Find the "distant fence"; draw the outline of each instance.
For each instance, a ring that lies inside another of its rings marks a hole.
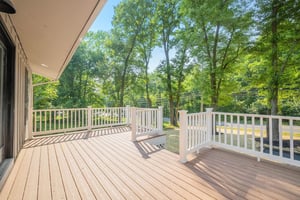
[[[273,116],[263,115],[213,112],[210,110],[204,113],[189,114],[185,111],[180,111],[180,158],[182,162],[186,162],[186,158],[187,154],[199,151],[202,147],[219,147],[244,153],[257,157],[257,159],[263,158],[275,161],[286,163],[293,165],[300,166],[300,117]],[[278,126],[279,137],[275,139],[275,126]]]

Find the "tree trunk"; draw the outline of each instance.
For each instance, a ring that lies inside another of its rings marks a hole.
[[[149,89],[149,79],[147,75],[146,78],[146,95],[147,101],[147,105],[150,109],[152,106],[152,102],[150,98]]]
[[[149,89],[149,84],[148,69],[149,61],[148,57],[146,58],[145,59],[146,62],[145,67],[145,74],[146,78],[145,76],[146,82],[145,84],[146,88],[146,93],[147,103],[147,107],[151,108],[152,107],[152,103],[150,98]],[[150,59],[150,56],[149,57]]]
[[[214,110],[216,110],[218,102],[217,90],[216,75],[215,73],[211,73],[210,75],[211,83],[211,105]]]
[[[278,0],[273,0],[272,3],[272,12],[271,16],[272,24],[271,22],[272,35],[271,46],[272,44],[271,65],[272,63],[271,70],[271,78],[269,84],[269,94],[270,114],[273,115],[277,115],[278,113],[278,97],[279,83],[279,79],[280,73],[279,75],[278,54],[278,34],[277,30],[279,22],[278,18],[278,14],[279,4]],[[278,119],[273,119],[272,122],[272,132],[273,140],[279,140],[279,126]],[[268,136],[269,138],[269,133]]]
[[[124,103],[124,98],[125,84],[126,72],[123,76],[122,74],[121,83],[120,90],[119,105],[121,107],[123,107]]]

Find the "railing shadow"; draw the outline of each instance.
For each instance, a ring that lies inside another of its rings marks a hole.
[[[89,138],[102,136],[107,135],[122,133],[130,131],[130,128],[126,126],[117,126],[115,127],[103,128],[97,129],[90,131],[72,132],[65,134],[53,135],[36,137],[32,140],[28,141],[24,144],[23,148],[30,148],[47,145],[53,144],[60,143],[77,140],[84,140]]]
[[[205,180],[205,182],[209,184],[215,190],[225,198],[230,199],[246,198],[242,195],[248,194],[246,192],[254,186],[251,184],[252,180],[247,181],[244,185],[240,186],[236,186],[237,178],[229,172],[228,172],[231,164],[230,157],[231,156],[227,157],[226,153],[222,156],[214,156],[219,153],[219,150],[203,149],[195,158],[184,164],[186,167],[200,178]],[[240,189],[238,187],[243,187],[243,192],[236,192]],[[243,162],[243,158],[239,158],[241,162]],[[234,169],[233,165],[231,170],[235,170]],[[255,179],[256,175],[252,178]],[[240,198],[237,194],[241,195]],[[235,155],[230,155],[233,156]]]
[[[142,156],[145,160],[146,159],[150,158],[150,156],[148,156],[154,153],[161,151],[163,148],[156,145],[151,144],[146,141],[148,140],[143,140],[141,141],[137,141],[133,142],[138,151]]]
[[[269,186],[264,185],[262,182],[257,180],[257,177],[262,177],[267,176],[265,170],[261,171],[259,169],[273,166],[268,166],[268,162],[258,162],[253,158],[248,157],[232,152],[228,152],[224,150],[208,149],[203,149],[195,158],[184,164],[187,168],[206,182],[220,194],[226,198],[230,199],[234,199],[245,198],[254,187],[258,187],[263,190],[266,189],[267,191]],[[251,174],[251,176],[242,176],[246,174]],[[258,196],[252,196],[252,198],[258,198]]]

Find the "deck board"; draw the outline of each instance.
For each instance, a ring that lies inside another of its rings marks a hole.
[[[77,146],[79,151],[81,154],[83,156],[90,167],[90,169],[94,172],[95,176],[98,180],[103,186],[106,190],[106,191],[112,199],[125,199],[117,188],[112,182],[112,181],[108,176],[103,170],[102,168],[97,165],[97,158],[91,150],[91,152],[87,149],[83,149],[81,146],[80,141]]]
[[[86,162],[86,158],[85,160],[74,147],[73,142],[69,143],[66,143],[66,145],[69,149],[73,156],[76,161],[77,165],[80,166],[80,170],[82,174],[87,182],[92,192],[95,196],[96,199],[101,199],[105,200],[106,199],[110,199],[109,195],[107,194],[105,190],[101,184],[94,175],[92,171],[89,167]],[[89,196],[88,194],[87,197]]]
[[[150,172],[158,175],[159,179],[161,179],[164,183],[165,184],[170,185],[171,188],[179,194],[180,194],[184,197],[191,199],[197,198],[200,199],[212,199],[209,195],[202,191],[196,188],[198,187],[192,183],[185,181],[185,178],[183,179],[178,178],[177,176],[178,175],[171,172],[173,170],[172,168],[164,169],[163,166],[159,166],[149,160],[149,162],[143,163],[142,169],[146,169],[147,168]],[[118,152],[122,153],[122,157],[124,157],[128,159],[131,157],[131,161],[134,162],[135,160],[136,154],[133,158],[131,154],[126,154],[132,149],[126,149],[126,151],[122,151],[116,144],[119,144],[117,143],[111,143],[111,147],[112,146],[114,145],[114,149],[118,149],[119,148]],[[137,161],[142,162],[145,160],[141,158]],[[131,153],[135,154],[137,152],[135,151],[131,151]],[[125,145],[124,146],[122,145],[124,149]],[[149,147],[146,149],[150,149]],[[108,142],[110,141],[105,141]]]
[[[90,199],[96,199],[96,198],[90,187],[87,179],[80,168],[82,168],[83,163],[80,163],[76,162],[74,154],[75,154],[75,152],[71,152],[67,146],[67,144],[65,143],[59,143],[61,144],[56,144],[59,145],[62,149],[62,150],[64,153],[66,158],[69,165],[70,171],[72,174],[77,185],[77,188],[80,194],[81,198],[85,199],[89,198]]]
[[[27,181],[26,182],[26,186],[24,190],[24,193],[23,198],[26,199],[37,199],[38,191],[38,185],[40,185],[35,183],[38,183],[40,167],[40,148],[35,148],[34,150],[33,148],[33,153],[31,161],[32,161],[29,168]]]
[[[22,163],[20,163],[21,165],[20,169],[19,169],[16,177],[15,178],[13,186],[10,191],[8,200],[9,199],[23,199],[24,189],[25,188],[29,172],[29,168],[32,160],[31,160],[33,152],[33,149],[28,149],[28,151],[26,151],[26,154]]]
[[[63,183],[61,172],[60,170],[61,170],[57,160],[56,151],[55,153],[54,145],[52,144],[50,145],[48,145],[49,163],[50,182],[51,184],[51,193],[52,199],[66,199],[66,195]]]
[[[137,142],[130,142],[130,133],[127,128],[119,127],[120,128],[98,130],[90,133],[78,133],[74,134],[39,138],[26,143],[20,153],[13,169],[0,194],[0,199],[108,199],[300,199],[300,169],[267,161],[257,162],[255,158],[240,154],[218,149],[209,149],[201,151],[199,155],[189,162],[185,164],[180,163],[178,155],[149,144],[145,141]]]
[[[16,176],[17,176],[18,172],[21,167],[21,162],[22,164],[25,157],[26,152],[25,150],[21,150],[16,161],[14,166],[2,189],[0,193],[0,199],[8,199],[10,192],[14,184]]]
[[[93,159],[99,168],[101,168],[103,171],[112,182],[115,187],[122,193],[123,197],[130,199],[139,199],[138,197],[131,188],[129,188],[127,184],[120,178],[119,174],[116,174],[112,168],[114,167],[112,166],[111,166],[104,162],[102,156],[89,145],[85,144],[84,147],[87,153],[88,154],[93,156]],[[79,141],[78,143],[82,143],[82,140],[81,142]],[[111,156],[109,155],[103,155],[106,156]]]
[[[57,159],[61,169],[62,173],[62,178],[65,190],[65,192],[67,199],[81,199],[81,197],[79,191],[78,191],[76,183],[69,167],[69,165],[60,145],[61,144],[55,144],[55,148],[57,155]]]
[[[39,171],[38,197],[38,199],[44,199],[46,200],[51,199],[51,186],[50,179],[49,166],[49,162],[48,151],[47,146],[41,146],[40,166]]]

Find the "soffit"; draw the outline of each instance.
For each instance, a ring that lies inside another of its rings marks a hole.
[[[13,0],[14,4],[17,10],[16,14],[10,16],[12,20],[23,48],[28,59],[32,72],[52,79],[58,79],[61,74],[70,60],[79,44],[81,39],[85,34],[105,4],[106,0]]]

